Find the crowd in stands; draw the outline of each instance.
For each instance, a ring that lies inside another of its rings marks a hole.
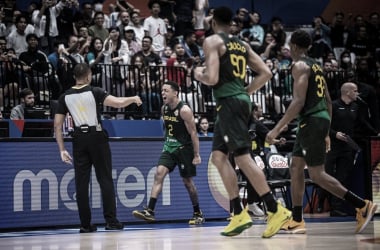
[[[92,67],[94,84],[103,87],[109,91],[120,88],[116,93],[123,95],[133,95],[137,93],[146,101],[142,108],[146,113],[160,105],[160,84],[167,79],[177,81],[181,86],[182,98],[193,102],[196,114],[207,111],[206,103],[212,102],[211,90],[193,79],[192,68],[203,63],[204,57],[202,46],[204,39],[212,33],[211,26],[212,8],[207,0],[170,1],[158,0],[149,0],[148,5],[150,16],[141,16],[140,11],[127,1],[117,0],[105,9],[101,2],[86,2],[79,4],[78,0],[44,0],[33,2],[26,12],[19,11],[14,1],[6,1],[2,4],[0,12],[0,106],[1,110],[18,104],[20,90],[30,86],[30,81],[21,78],[18,70],[31,79],[37,78],[33,73],[55,73],[44,83],[38,82],[39,87],[44,84],[57,85],[49,87],[49,99],[57,99],[60,94],[75,83],[69,70],[78,63],[86,62]],[[299,24],[310,32],[313,40],[309,55],[317,59],[324,68],[329,89],[333,99],[338,97],[340,86],[349,79],[360,83],[359,87],[360,97],[369,107],[374,126],[380,131],[378,101],[380,94],[380,29],[379,13],[375,12],[367,16],[337,12],[332,20],[326,23],[320,15],[312,18],[312,25]],[[287,41],[292,29],[279,17],[273,17],[268,24],[260,23],[260,12],[239,8],[231,25],[231,34],[238,36],[251,45],[255,52],[259,54],[273,72],[273,79],[251,99],[261,104],[265,114],[282,115],[291,97],[291,81],[289,70],[292,62]],[[167,70],[165,74],[151,67],[182,67],[181,71]],[[34,87],[37,102],[41,95],[47,95]],[[248,72],[247,81],[254,76],[254,72]],[[202,99],[202,106],[198,100]]]

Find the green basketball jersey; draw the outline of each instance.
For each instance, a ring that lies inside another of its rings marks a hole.
[[[245,83],[246,74],[247,60],[248,53],[243,43],[237,37],[225,34],[226,33],[219,33],[218,35],[222,38],[224,42],[226,47],[226,51],[224,55],[220,57],[219,81],[213,88],[214,97],[218,100],[218,99],[227,97],[240,95],[242,94],[248,96],[248,95],[244,87]]]
[[[167,104],[163,108],[163,117],[165,128],[165,141],[163,150],[171,153],[175,151],[184,145],[191,144],[192,142],[191,137],[187,130],[186,126],[183,120],[180,115],[180,111],[183,106],[186,105],[184,102],[180,101],[176,107],[172,110]]]
[[[304,106],[299,115],[299,119],[310,116],[318,117],[328,119],[330,119],[328,112],[328,109],[326,97],[326,91],[327,91],[326,87],[325,80],[321,66],[312,58],[307,57],[300,60],[304,61],[310,68],[310,74],[308,80],[308,85],[307,89],[305,102]]]

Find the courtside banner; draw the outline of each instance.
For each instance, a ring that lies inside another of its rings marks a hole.
[[[15,228],[61,226],[79,225],[79,221],[76,202],[73,166],[62,163],[55,140],[35,141],[21,139],[14,141],[10,139],[0,141],[0,157],[1,161],[0,176],[1,203],[0,208],[0,229]],[[113,177],[115,186],[117,209],[119,220],[126,223],[137,221],[132,215],[132,210],[141,209],[146,205],[149,198],[154,177],[156,165],[163,146],[163,139],[145,139],[111,139],[111,145],[113,165]],[[228,200],[220,178],[213,164],[208,164],[211,150],[211,139],[200,141],[200,152],[203,163],[197,167],[197,175],[194,180],[198,190],[200,205],[206,219],[227,218],[229,214],[223,204],[227,204]],[[190,199],[176,168],[165,180],[162,192],[157,202],[156,209],[156,221],[187,220],[191,218],[193,211]],[[100,190],[93,170],[89,188],[92,211],[92,222],[96,224],[104,224]],[[67,140],[66,146],[71,153],[71,142]]]

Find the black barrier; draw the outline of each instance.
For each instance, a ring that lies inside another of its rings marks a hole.
[[[162,104],[161,91],[162,84],[169,79],[180,84],[180,98],[188,103],[196,116],[206,116],[212,122],[215,112],[215,104],[211,88],[195,80],[193,75],[188,68],[180,66],[160,66],[152,65],[141,68],[134,65],[123,65],[97,64],[92,67],[93,74],[92,85],[104,88],[111,94],[117,96],[130,96],[139,95],[143,101],[143,105],[139,107],[132,105],[126,108],[104,108],[103,112],[104,118],[129,119],[157,119],[160,115],[160,108]],[[0,107],[3,107],[3,115],[6,119],[12,107],[19,103],[18,93],[20,89],[27,87],[32,89],[36,96],[36,107],[50,109],[52,101],[56,100],[64,91],[74,85],[72,74],[73,64],[68,64],[55,69],[50,64],[35,66],[33,71],[24,72],[21,64],[16,61],[12,65],[11,72],[5,62],[0,62],[0,102]],[[251,96],[252,100],[262,106],[264,115],[272,117],[282,115],[292,98],[292,79],[289,70],[283,69],[259,90]],[[254,72],[247,70],[246,83],[251,83],[255,76]],[[344,71],[337,71],[338,87],[343,83]]]

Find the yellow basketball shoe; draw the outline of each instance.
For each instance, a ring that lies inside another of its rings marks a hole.
[[[281,228],[281,232],[283,232],[291,234],[305,234],[306,232],[305,221],[303,220],[300,222],[295,221],[292,219],[290,220],[288,220]]]
[[[291,212],[287,209],[283,207],[279,202],[277,205],[277,211],[276,213],[272,213],[268,211],[267,223],[267,227],[262,235],[263,238],[269,238],[276,234],[281,228],[281,227],[291,219]]]
[[[239,214],[234,214],[231,218],[230,222],[224,229],[221,233],[221,235],[226,236],[235,236],[241,233],[246,229],[250,228],[252,225],[252,220],[248,212],[247,208],[246,208]]]
[[[357,224],[356,229],[356,233],[361,233],[365,228],[374,215],[377,209],[377,204],[373,203],[372,201],[366,200],[365,201],[366,205],[362,208],[356,208],[357,213],[356,216]]]

